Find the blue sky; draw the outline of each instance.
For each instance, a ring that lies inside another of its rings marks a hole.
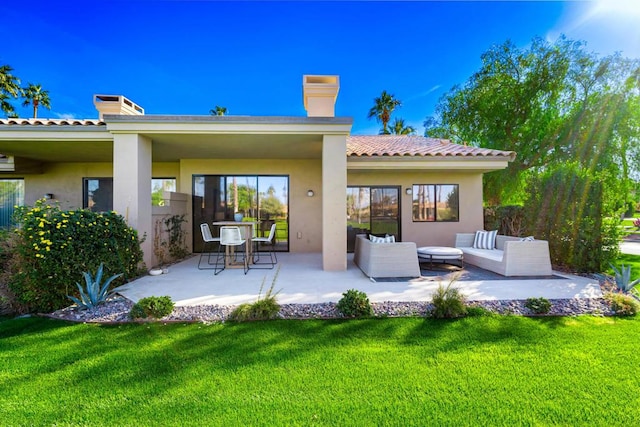
[[[510,39],[519,46],[526,46],[535,35],[554,41],[560,34],[587,42],[588,49],[603,55],[619,51],[626,57],[640,58],[640,0],[573,1],[569,2],[537,1],[462,1],[246,2],[129,0],[125,1],[71,0],[63,2],[33,0],[26,3],[14,1],[2,6],[3,42],[0,52],[0,64],[10,64],[23,83],[39,83],[50,92],[52,111],[39,109],[39,117],[98,118],[92,102],[92,94],[122,94],[142,106],[147,114],[206,114],[216,105],[226,106],[232,115],[274,115],[305,116],[301,87],[303,74],[339,74],[342,83],[336,106],[336,115],[354,117],[353,134],[377,134],[380,124],[365,117],[375,98],[385,89],[404,103],[394,116],[401,117],[423,134],[423,120],[433,112],[439,98],[454,85],[463,83],[480,65],[480,55],[492,46]],[[19,107],[20,117],[30,117],[32,109]]]

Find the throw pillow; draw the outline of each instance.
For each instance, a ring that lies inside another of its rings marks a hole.
[[[393,235],[386,234],[385,238],[387,243],[395,243],[395,236]]]
[[[535,240],[533,236],[526,236],[528,237],[524,237],[519,240],[521,241],[533,241]]]
[[[497,229],[492,231],[477,231],[474,239],[473,248],[482,249],[495,249],[495,242],[497,233]]]

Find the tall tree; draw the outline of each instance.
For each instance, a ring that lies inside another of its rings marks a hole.
[[[215,108],[210,110],[210,115],[221,116],[223,116],[227,114],[227,108],[225,107],[217,106],[216,104]]]
[[[367,117],[368,119],[375,118],[378,122],[382,123],[383,127],[380,134],[389,134],[388,125],[392,113],[396,108],[401,106],[401,102],[395,98],[394,94],[389,94],[384,89],[379,97],[374,98],[374,106],[369,111]]]
[[[50,110],[51,108],[49,94],[47,90],[42,89],[41,84],[35,84],[29,83],[27,87],[23,88],[22,92],[23,92],[22,96],[24,101],[22,105],[25,107],[31,104],[33,107],[33,118],[37,118],[37,111],[40,106],[46,108]]]
[[[15,116],[15,109],[9,101],[16,98],[21,94],[20,81],[18,78],[12,75],[13,68],[8,65],[2,65],[0,68],[0,109],[8,116]]]
[[[425,120],[426,136],[446,137],[458,142],[467,142],[481,147],[515,151],[518,157],[506,170],[485,175],[485,198],[491,203],[497,204],[522,189],[522,180],[529,171],[535,171],[551,163],[563,162],[577,157],[584,163],[589,162],[596,168],[620,158],[622,135],[630,133],[629,121],[623,118],[622,112],[633,110],[628,108],[638,96],[636,92],[622,89],[637,67],[637,62],[624,60],[618,56],[600,58],[585,51],[583,43],[562,38],[552,43],[536,37],[528,48],[519,48],[509,41],[493,47],[482,55],[482,66],[465,84],[455,87],[438,102],[435,115]]]
[[[404,119],[399,118],[395,118],[391,126],[391,133],[397,135],[412,135],[416,133],[416,131],[414,127],[405,124]]]

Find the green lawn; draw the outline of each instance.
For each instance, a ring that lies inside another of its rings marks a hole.
[[[527,318],[511,316],[439,321],[415,318],[338,321],[280,321],[216,325],[195,324],[99,326],[40,319],[5,320],[0,322],[0,410],[3,425],[265,425],[397,426],[528,425],[635,425],[640,404],[639,353],[640,318]]]

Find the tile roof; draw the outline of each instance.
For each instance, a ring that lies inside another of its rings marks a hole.
[[[34,119],[15,118],[1,119],[0,117],[0,125],[23,126],[31,125],[32,126],[104,126],[106,123],[97,119]]]
[[[428,138],[420,136],[404,135],[384,135],[364,136],[356,135],[347,137],[347,156],[362,157],[370,157],[387,156],[391,157],[402,156],[427,157],[506,157],[512,160],[516,157],[514,152],[466,146],[453,143],[449,140],[443,139]]]

